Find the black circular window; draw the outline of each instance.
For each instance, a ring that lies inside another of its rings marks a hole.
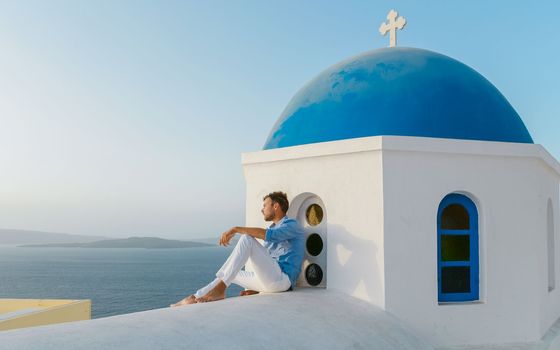
[[[306,245],[307,250],[310,255],[315,256],[319,255],[322,252],[323,248],[323,241],[320,235],[316,233],[313,233],[307,238]]]
[[[312,204],[307,208],[306,213],[306,219],[310,226],[315,226],[319,224],[320,224],[323,218],[323,209],[317,204]]]
[[[308,283],[312,286],[316,286],[320,284],[323,278],[323,272],[320,266],[314,263],[308,266],[305,271],[305,276]]]

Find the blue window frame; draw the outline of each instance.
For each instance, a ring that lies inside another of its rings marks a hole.
[[[443,302],[473,301],[479,299],[479,290],[478,215],[476,206],[468,197],[458,194],[448,194],[441,202],[438,209],[437,218],[438,271],[438,301]]]

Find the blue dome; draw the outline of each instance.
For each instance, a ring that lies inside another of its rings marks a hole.
[[[274,126],[263,149],[269,149],[313,143],[379,135],[395,135],[525,143],[534,143],[522,120],[506,99],[492,84],[476,71],[454,59],[431,51],[412,48],[385,48],[367,52],[344,61],[327,69],[301,89],[291,100]]]

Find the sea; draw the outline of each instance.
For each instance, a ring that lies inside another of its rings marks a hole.
[[[92,319],[167,307],[172,303],[176,302],[214,279],[214,275],[230,253],[233,248],[219,246],[176,249],[89,248],[29,248],[0,246],[0,298],[20,299],[90,299],[92,303]],[[237,296],[242,288],[232,284],[227,291],[227,297]]]

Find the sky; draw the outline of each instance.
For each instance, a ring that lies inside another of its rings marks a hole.
[[[388,46],[389,39],[377,33],[389,10],[395,8],[409,23],[397,35],[398,46],[419,47],[448,55],[472,67],[493,83],[522,117],[535,142],[544,146],[556,159],[560,159],[560,54],[559,1],[496,1],[289,1],[150,1],[134,0],[56,1],[0,0],[0,228],[23,229],[114,237],[151,236],[178,239],[216,237],[230,227],[245,224],[245,188],[240,154],[261,150],[269,132],[289,100],[303,85],[329,66],[364,51]]]

